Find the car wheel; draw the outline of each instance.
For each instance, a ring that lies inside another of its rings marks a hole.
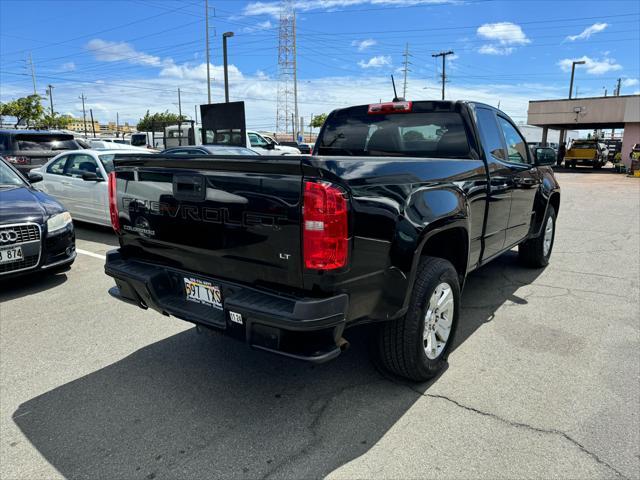
[[[556,213],[553,206],[549,205],[544,219],[542,232],[536,237],[530,239],[518,245],[519,259],[523,265],[534,268],[539,268],[547,266],[552,252],[555,236]]]
[[[460,304],[460,289],[457,271],[449,261],[433,257],[424,257],[420,262],[411,297],[409,308],[405,316],[398,320],[386,322],[379,326],[378,336],[376,344],[378,360],[385,369],[395,374],[414,381],[425,381],[437,375],[445,365],[457,326]]]

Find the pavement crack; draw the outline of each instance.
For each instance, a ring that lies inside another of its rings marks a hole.
[[[490,412],[486,412],[463,404],[453,399],[443,395],[426,393],[419,391],[411,386],[405,385],[410,389],[422,396],[446,401],[458,407],[485,417],[491,418],[515,428],[524,429],[539,433],[559,436],[571,443],[584,453],[592,458],[593,460],[609,469],[622,479],[628,479],[625,475],[613,466],[588,449],[582,444],[566,433],[557,429],[547,429],[538,427],[524,423],[510,420]]]

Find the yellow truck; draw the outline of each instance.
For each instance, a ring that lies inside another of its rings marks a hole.
[[[599,169],[607,163],[607,149],[603,144],[599,144],[597,140],[593,139],[589,139],[585,140],[574,140],[567,152],[564,158],[565,166],[569,166],[575,168],[578,164],[583,165],[590,165],[595,169]]]

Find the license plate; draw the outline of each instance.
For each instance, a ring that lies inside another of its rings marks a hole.
[[[15,262],[23,260],[23,255],[22,250],[20,246],[10,248],[0,249],[0,263],[6,263]]]
[[[184,277],[186,300],[223,310],[221,289],[219,287],[214,285],[207,281],[193,278]]]

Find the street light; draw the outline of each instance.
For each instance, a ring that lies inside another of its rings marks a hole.
[[[572,64],[571,78],[570,82],[569,99],[573,98],[572,97],[573,86],[574,80],[575,66],[578,65],[582,65],[586,63],[584,60],[580,60],[582,61],[573,61]]]
[[[228,103],[229,101],[228,72],[227,49],[227,38],[235,36],[233,32],[223,32],[223,50],[224,72],[225,98],[225,102]]]

